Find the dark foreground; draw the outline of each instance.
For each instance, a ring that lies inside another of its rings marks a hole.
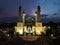
[[[22,40],[22,38],[14,36],[14,37],[11,38],[10,37],[8,41],[4,39],[0,39],[0,45],[60,45],[60,38],[58,39],[53,40],[48,37],[49,36],[40,36],[39,39],[38,39],[35,41],[26,41]]]

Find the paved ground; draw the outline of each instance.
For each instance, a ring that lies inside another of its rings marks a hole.
[[[40,36],[42,37],[38,37],[40,38],[35,41],[29,42],[27,43],[26,41],[27,45],[54,45],[52,41],[53,40],[51,40],[46,36]]]
[[[13,37],[10,41],[5,44],[8,45],[54,45],[53,41],[51,40],[46,36],[41,36],[35,41],[25,41],[21,39],[23,38],[17,37]]]

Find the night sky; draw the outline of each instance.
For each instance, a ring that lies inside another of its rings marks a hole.
[[[17,18],[18,16],[18,7],[21,5],[26,14],[29,15],[33,16],[36,10],[38,5],[41,7],[41,19],[44,23],[45,22],[51,21],[58,22],[60,21],[60,0],[0,0],[0,22],[11,22],[17,20],[16,16]],[[52,19],[53,19],[53,20],[52,21]]]

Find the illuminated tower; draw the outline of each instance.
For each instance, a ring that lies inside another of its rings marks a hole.
[[[18,10],[19,14],[19,18],[18,22],[23,22],[23,13],[21,5],[19,8],[19,12]]]
[[[18,18],[17,26],[15,28],[16,32],[17,32],[22,35],[23,34],[24,22],[24,13],[21,6],[20,6],[18,11],[19,13],[19,20]]]
[[[40,22],[40,15],[41,9],[40,11],[40,6],[37,7],[37,13],[36,11],[37,15],[37,22]]]
[[[40,33],[44,31],[43,29],[44,29],[42,25],[42,23],[40,19],[40,14],[41,10],[40,9],[40,5],[39,7],[38,5],[37,10],[35,14],[36,18],[36,29],[35,27],[36,31],[36,34],[38,35],[42,34]]]
[[[38,26],[38,27],[42,26],[42,23],[40,19],[40,14],[41,10],[39,5],[37,8],[36,15],[36,26]]]

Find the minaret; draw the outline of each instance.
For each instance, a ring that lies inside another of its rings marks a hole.
[[[23,22],[23,11],[21,5],[19,8],[19,20],[17,21],[22,22]]]
[[[36,11],[37,15],[37,22],[40,22],[40,15],[41,9],[40,11],[40,6],[37,7],[37,13]]]
[[[40,19],[40,14],[41,10],[39,5],[37,8],[37,11],[35,12],[36,14],[36,26],[42,26],[42,23]]]
[[[25,15],[26,15],[23,10],[23,23],[25,26]]]

